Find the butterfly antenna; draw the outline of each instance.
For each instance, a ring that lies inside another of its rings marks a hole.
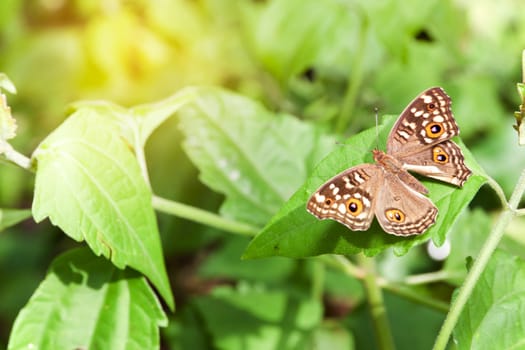
[[[374,109],[375,113],[375,117],[376,131],[376,149],[379,149],[379,139],[378,122],[378,109],[376,106]]]

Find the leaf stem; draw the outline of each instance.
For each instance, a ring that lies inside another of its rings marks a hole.
[[[4,154],[5,159],[6,161],[14,164],[24,169],[28,170],[32,170],[31,167],[31,159],[15,150],[9,143],[6,142],[3,144],[5,149]],[[3,141],[0,140],[0,142],[5,142]]]
[[[135,155],[138,163],[141,170],[142,175],[149,189],[150,188],[151,190],[151,184],[148,170],[147,165],[144,149],[140,143],[137,130],[134,127],[134,134],[135,132],[134,138],[135,144],[134,149],[135,147]]]
[[[507,226],[515,215],[517,206],[525,191],[525,170],[523,170],[507,206],[500,215],[488,238],[471,268],[452,305],[439,333],[433,348],[435,350],[441,350],[445,349],[451,334],[467,301],[471,294],[480,276],[501,239]]]
[[[374,325],[375,333],[379,343],[379,348],[384,350],[391,349],[395,349],[394,343],[385,308],[381,289],[378,283],[376,276],[375,259],[366,257],[362,254],[358,254],[357,257],[358,262],[361,267],[366,273],[363,280],[368,299],[369,308]]]
[[[486,178],[489,185],[495,192],[496,194],[499,198],[504,208],[508,208],[508,204],[505,193],[504,192],[500,185],[491,177],[487,175],[486,174]]]
[[[173,215],[200,223],[206,225],[237,234],[248,236],[254,236],[260,229],[258,228],[247,224],[224,218],[214,213],[188,205],[181,203],[165,199],[154,195],[152,199],[153,207],[159,211]]]

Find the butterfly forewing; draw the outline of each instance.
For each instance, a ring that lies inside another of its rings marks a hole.
[[[401,114],[391,131],[387,143],[387,153],[394,156],[399,157],[407,156],[418,152],[424,147],[439,143],[449,139],[459,134],[459,129],[455,121],[450,107],[452,102],[449,97],[441,87],[435,87],[426,90],[416,97],[405,109]]]
[[[372,164],[364,164],[349,169],[336,176],[329,180],[314,193],[309,200],[307,206],[307,210],[319,219],[333,219],[345,225],[353,230],[367,230],[372,222],[374,211],[374,199],[383,179],[383,171],[378,165]]]

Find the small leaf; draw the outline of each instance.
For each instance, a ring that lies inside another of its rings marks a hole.
[[[92,109],[81,109],[74,113],[56,130],[41,143],[33,155],[38,161],[33,209],[34,218],[38,222],[49,216],[52,223],[60,227],[64,232],[77,241],[85,240],[94,252],[98,255],[102,254],[108,258],[119,268],[130,266],[145,274],[157,288],[171,309],[174,304],[165,268],[155,215],[151,203],[151,192],[142,177],[136,160],[120,136],[120,129],[117,123]]]
[[[0,90],[5,90],[10,93],[12,94],[16,94],[17,92],[16,87],[5,73],[0,73]]]
[[[280,210],[269,223],[251,242],[244,254],[244,258],[255,258],[278,255],[292,257],[306,257],[330,253],[349,255],[363,252],[370,257],[392,246],[398,256],[406,253],[410,248],[431,238],[439,245],[444,241],[446,234],[463,208],[467,206],[485,180],[482,169],[476,163],[471,154],[458,142],[464,151],[466,163],[474,173],[461,189],[454,186],[422,178],[422,182],[429,190],[429,197],[438,208],[440,213],[435,224],[422,235],[403,237],[386,234],[375,221],[368,231],[352,231],[332,220],[318,220],[306,211],[306,202],[314,191],[328,179],[346,169],[362,163],[370,163],[372,159],[371,149],[376,145],[376,131],[373,127],[349,139],[344,147],[338,147],[321,162],[307,181]],[[380,140],[385,140],[396,118],[390,115],[380,127]]]
[[[454,331],[454,337],[458,349],[522,349],[525,345],[525,261],[501,251],[496,251],[493,255],[477,283],[462,313]]]
[[[12,117],[11,110],[7,102],[6,96],[0,92],[0,154],[5,153],[10,147],[6,141],[11,139],[16,136],[16,131],[17,127],[16,120]]]
[[[332,138],[320,135],[312,126],[287,115],[274,115],[263,108],[260,104],[242,96],[217,89],[200,89],[196,100],[180,111],[180,127],[185,136],[184,149],[190,158],[200,171],[200,177],[203,182],[216,191],[224,194],[226,199],[221,209],[223,215],[253,224],[263,225],[277,212],[279,208],[304,181],[315,162],[327,152],[329,144],[335,143]]]
[[[31,217],[31,210],[5,209],[0,209],[0,232],[7,228],[15,225],[18,223]]]
[[[132,270],[119,270],[115,268],[104,259],[97,258],[87,249],[75,249],[60,256],[52,263],[50,271],[28,303],[19,313],[10,336],[8,349],[154,349],[159,347],[159,327],[167,326],[167,319],[157,298],[145,279]]]

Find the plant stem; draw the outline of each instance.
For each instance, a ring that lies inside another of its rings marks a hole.
[[[376,278],[375,261],[371,258],[366,257],[360,253],[357,257],[359,264],[366,272],[364,279],[364,284],[367,296],[370,312],[373,322],[376,336],[379,344],[379,348],[384,350],[391,349],[395,349],[393,339],[389,325],[381,289]]]
[[[195,207],[169,200],[153,195],[152,202],[154,208],[160,211],[206,225],[230,232],[247,236],[254,236],[259,230],[259,228],[246,224],[224,218],[218,215]]]
[[[459,271],[452,272],[443,270],[438,271],[409,276],[404,279],[404,283],[408,285],[415,285],[433,283],[442,281],[453,278],[461,278],[465,275]]]
[[[4,144],[5,150],[4,155],[6,161],[16,165],[24,169],[28,170],[32,170],[31,167],[31,162],[30,158],[29,158],[15,150],[10,144],[6,143]],[[0,142],[4,142],[2,141],[0,140]]]
[[[321,261],[313,259],[313,268],[311,288],[311,296],[313,300],[321,300],[323,292],[325,277],[325,271],[326,267]]]
[[[138,136],[138,132],[135,127],[134,130],[133,128],[135,134],[134,136],[135,146],[134,144],[135,151],[135,155],[138,163],[141,170],[142,175],[148,187],[151,191],[151,184],[148,170],[147,165],[144,149],[140,143],[140,141]]]
[[[502,204],[503,208],[508,208],[508,205],[506,197],[504,191],[494,179],[487,175],[486,174],[487,181],[489,185],[496,193]]]
[[[460,288],[456,298],[452,305],[439,333],[433,348],[435,350],[441,350],[445,349],[451,334],[467,301],[471,294],[481,274],[484,270],[489,260],[500,241],[506,228],[516,213],[517,206],[525,191],[525,169],[521,175],[506,208],[501,213],[498,220],[492,229],[487,240],[481,250],[478,257],[475,260],[463,284]]]
[[[340,113],[336,124],[335,131],[340,134],[344,132],[349,123],[349,121],[354,112],[357,97],[363,78],[363,62],[365,54],[367,36],[368,34],[368,20],[366,16],[363,16],[358,39],[358,46],[351,67],[350,75],[347,79],[348,83]]]
[[[344,272],[344,273],[357,279],[363,279],[365,276],[365,272],[359,267],[355,265],[347,258],[341,255],[337,255],[333,254],[334,255],[322,255],[317,258],[321,260],[326,264],[336,268]]]
[[[392,293],[413,301],[417,303],[422,304],[444,313],[448,312],[449,308],[449,304],[435,299],[428,296],[423,296],[419,293],[411,288],[392,282],[380,277],[377,277],[377,282],[380,287]],[[348,259],[340,255],[324,255],[317,258],[326,265],[337,269],[352,277],[363,281],[367,273],[363,269],[355,265]],[[455,276],[448,275],[448,278]]]

